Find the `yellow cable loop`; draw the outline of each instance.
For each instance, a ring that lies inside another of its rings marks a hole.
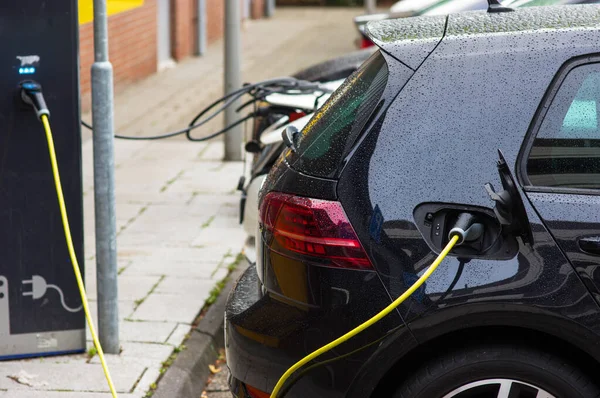
[[[457,235],[453,236],[444,249],[421,277],[407,290],[399,297],[377,314],[355,328],[333,341],[318,349],[300,360],[287,370],[280,378],[269,398],[277,398],[277,395],[286,381],[294,372],[305,364],[348,340],[379,321],[401,304],[409,297],[431,276],[458,241],[459,237]]]
[[[75,275],[80,293],[83,307],[94,345],[98,353],[109,388],[113,398],[117,398],[117,394],[110,375],[104,356],[102,348],[95,331],[91,315],[89,311],[88,302],[83,281],[74,248],[67,214],[56,156],[50,124],[47,115],[41,115],[41,119],[46,135],[50,157],[55,184],[64,230],[67,246]]]

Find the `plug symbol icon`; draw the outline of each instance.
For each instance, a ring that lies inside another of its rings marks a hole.
[[[48,289],[52,289],[56,290],[59,294],[62,307],[67,311],[73,313],[78,312],[82,310],[82,305],[76,308],[72,308],[67,305],[65,301],[63,292],[59,287],[53,284],[48,284],[45,279],[41,276],[37,275],[32,275],[32,279],[22,281],[22,285],[31,285],[31,290],[28,292],[23,292],[23,296],[27,297],[31,296],[33,300],[37,300],[42,298],[46,293]]]

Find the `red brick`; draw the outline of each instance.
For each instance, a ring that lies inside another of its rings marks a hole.
[[[109,31],[109,56],[114,68],[114,76],[115,92],[118,92],[131,83],[155,73],[157,69],[157,0],[145,0],[144,6],[109,17],[108,25]],[[198,13],[197,0],[171,0],[171,49],[173,58],[178,61],[195,54],[197,46]],[[90,105],[90,69],[94,59],[93,36],[93,24],[89,23],[80,27],[80,66],[82,105],[83,110],[88,110]],[[207,24],[207,41],[210,43],[223,37],[225,0],[206,0]],[[251,0],[251,18],[261,18],[264,14],[264,0]],[[246,0],[239,0],[241,5]]]
[[[195,5],[194,7],[195,0],[172,0],[172,15],[171,22],[172,30],[171,35],[172,49],[172,53],[175,60],[181,60],[193,54],[194,50],[193,46],[195,33],[194,28],[194,20],[196,17],[194,11]]]
[[[209,43],[217,40],[222,37],[224,28],[224,0],[213,0],[211,1],[207,1],[207,7],[206,11],[207,17],[207,38]]]
[[[264,17],[265,4],[265,0],[252,0],[251,9],[251,17],[254,19],[259,19],[263,17]]]
[[[118,91],[127,85],[150,75],[156,72],[157,64],[157,37],[157,17],[156,0],[145,0],[143,6],[120,14],[109,17],[108,23],[109,35],[109,58],[113,65],[115,90]],[[82,102],[82,109],[88,111],[91,86],[90,77],[90,68],[94,61],[93,36],[93,24],[89,23],[80,27],[80,71]]]

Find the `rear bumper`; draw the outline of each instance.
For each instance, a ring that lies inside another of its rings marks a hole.
[[[309,277],[313,286],[319,286],[319,280],[340,280],[341,285],[359,283],[369,295],[370,300],[358,293],[348,292],[334,306],[332,301],[327,308],[303,305],[297,301],[292,301],[279,294],[266,291],[258,277],[255,266],[250,266],[240,278],[228,298],[225,315],[225,343],[228,365],[231,372],[230,387],[235,397],[246,398],[245,385],[250,386],[264,392],[270,393],[282,374],[293,364],[311,352],[336,338],[375,313],[376,308],[382,307],[382,299],[376,292],[381,290],[378,279],[365,272],[349,272],[317,267],[312,270],[315,278]],[[368,396],[364,394],[355,395],[349,392],[355,379],[361,374],[363,365],[373,359],[382,337],[401,324],[400,318],[395,314],[387,317],[379,323],[318,360],[338,358],[324,366],[316,366],[301,376],[285,394],[286,398],[297,398],[310,396],[334,398]],[[292,272],[298,285],[302,285],[297,273]],[[370,366],[369,373],[377,373],[377,367]],[[364,309],[372,304],[375,308]]]
[[[270,391],[269,386],[273,385],[285,369],[283,364],[278,364],[277,355],[269,351],[269,340],[274,339],[272,331],[262,329],[261,318],[269,313],[262,308],[268,299],[262,295],[259,279],[254,266],[250,266],[242,275],[229,295],[225,315],[225,343],[227,360],[231,375],[230,380],[230,388],[234,395],[241,398],[246,397],[243,382],[263,391]]]

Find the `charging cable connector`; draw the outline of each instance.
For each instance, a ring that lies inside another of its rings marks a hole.
[[[450,231],[448,235],[449,241],[454,236],[458,236],[457,246],[461,245],[466,242],[471,242],[477,240],[483,235],[484,229],[484,225],[478,222],[476,216],[471,213],[464,212],[459,215],[455,222],[454,227]]]
[[[42,88],[40,84],[34,81],[25,81],[20,83],[21,93],[20,91],[21,98],[25,104],[31,105],[34,109],[38,118],[42,118],[42,115],[50,116],[50,112],[47,106],[44,98],[42,92]]]

